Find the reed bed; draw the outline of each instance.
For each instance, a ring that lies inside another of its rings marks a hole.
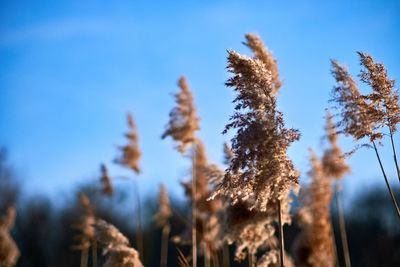
[[[293,143],[300,140],[300,130],[287,127],[284,117],[277,104],[280,90],[284,89],[277,61],[257,34],[246,34],[244,44],[254,55],[248,56],[231,50],[227,50],[227,69],[231,75],[225,85],[235,93],[233,113],[223,130],[223,134],[232,133],[234,137],[223,146],[224,155],[223,164],[208,161],[206,145],[196,134],[201,129],[193,94],[184,75],[178,79],[178,92],[174,94],[175,105],[169,113],[169,119],[161,138],[171,137],[178,152],[183,156],[190,159],[190,178],[181,181],[190,211],[184,215],[172,208],[166,186],[161,183],[158,201],[158,210],[153,219],[161,234],[160,254],[160,267],[166,267],[173,261],[181,266],[197,266],[201,263],[206,267],[230,266],[231,257],[237,261],[247,261],[248,267],[289,266],[304,266],[327,267],[339,266],[339,255],[343,256],[346,267],[351,267],[351,251],[348,244],[352,237],[347,235],[343,208],[340,200],[341,180],[352,171],[345,160],[363,147],[373,148],[396,213],[400,220],[400,211],[378,149],[388,136],[399,183],[400,175],[394,139],[400,119],[399,97],[394,80],[389,78],[385,66],[381,63],[376,63],[370,55],[359,51],[361,70],[358,76],[361,82],[371,89],[370,93],[362,95],[356,82],[345,66],[341,66],[336,60],[331,60],[331,72],[336,84],[332,91],[331,108],[333,115],[327,109],[324,139],[328,148],[310,151],[310,171],[304,176],[309,178],[300,190],[300,173],[286,152]],[[144,247],[141,202],[138,178],[141,172],[139,161],[142,155],[139,145],[139,134],[132,113],[127,114],[128,131],[125,135],[127,144],[119,147],[115,162],[131,171],[134,182],[135,202],[135,243],[113,225],[103,220],[87,195],[79,193],[81,216],[72,226],[77,234],[72,248],[81,252],[80,267],[88,267],[90,253],[92,266],[139,267],[146,261]],[[11,205],[0,220],[0,266],[15,266],[20,253],[9,232],[13,226],[16,214],[15,206]],[[98,191],[105,198],[113,199],[114,194],[113,181],[105,165],[101,165]],[[285,226],[292,223],[294,214],[302,229],[295,242],[294,249],[285,246]],[[354,149],[346,153],[338,146],[338,139],[341,134],[354,138]],[[335,195],[340,228],[340,237],[334,235],[332,214],[330,208]],[[186,228],[180,233],[171,233],[171,221],[177,217]],[[176,258],[166,257],[172,245],[176,246]],[[293,200],[299,194],[300,207],[292,211]],[[337,251],[336,242],[340,238],[342,251]],[[96,254],[100,248],[103,254]]]

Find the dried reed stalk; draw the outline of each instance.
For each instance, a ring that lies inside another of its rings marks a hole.
[[[129,132],[124,135],[128,139],[128,143],[124,146],[119,147],[121,155],[115,159],[115,162],[125,167],[130,169],[137,175],[140,173],[139,160],[141,156],[141,152],[139,148],[139,137],[133,115],[130,113],[128,113],[127,118]],[[135,176],[133,180],[136,191],[137,217],[137,231],[136,235],[137,247],[142,261],[143,259],[143,238],[141,216],[141,207],[137,176]]]
[[[199,124],[199,119],[196,113],[196,108],[194,104],[193,94],[190,90],[185,77],[183,76],[178,80],[178,85],[180,88],[180,92],[174,95],[177,106],[173,108],[169,115],[171,116],[165,131],[162,136],[162,138],[166,138],[168,136],[172,136],[173,140],[178,142],[177,149],[184,155],[187,147],[187,146],[192,145],[192,198],[192,252],[192,263],[193,267],[197,266],[196,220],[196,211],[195,202],[196,190],[195,155],[195,147],[194,143],[196,139],[195,135],[195,131],[200,129]]]
[[[393,90],[394,84],[394,80],[387,79],[387,72],[383,64],[376,64],[370,55],[358,52],[363,68],[359,76],[361,80],[372,88],[372,93],[365,95],[361,95],[356,84],[346,67],[341,67],[334,59],[332,62],[332,68],[331,72],[336,80],[337,84],[334,88],[332,101],[336,102],[340,111],[339,115],[343,118],[338,124],[344,134],[353,136],[355,143],[366,136],[374,149],[383,176],[397,214],[400,220],[400,212],[395,198],[388,180],[376,146],[375,141],[380,140],[385,136],[379,130],[387,125],[392,136],[397,129],[397,125],[400,121],[400,108],[398,104],[398,90]],[[392,144],[393,153],[395,159],[395,153],[394,144]]]
[[[346,267],[351,267],[350,255],[348,245],[346,229],[344,215],[339,193],[340,193],[340,186],[336,180],[335,188],[336,190],[335,198],[336,198],[338,214],[341,237],[342,244],[345,262]]]
[[[158,199],[159,207],[159,211],[152,217],[156,222],[157,227],[162,227],[161,253],[161,257],[160,264],[161,267],[167,267],[168,243],[168,238],[170,231],[171,226],[169,220],[172,215],[172,211],[171,209],[167,190],[164,184],[160,184],[160,191]]]
[[[380,116],[376,123],[382,124],[382,127],[387,126],[389,130],[392,150],[397,174],[400,183],[400,172],[397,160],[396,152],[393,139],[393,135],[397,130],[397,125],[400,121],[400,107],[398,103],[399,97],[397,89],[394,89],[395,81],[388,78],[386,67],[381,63],[375,63],[373,59],[370,55],[358,52],[360,59],[360,63],[363,68],[359,75],[361,81],[370,86],[373,92],[366,97],[374,107],[380,115]]]
[[[345,175],[351,172],[351,168],[346,164],[344,155],[337,143],[338,139],[338,135],[330,114],[329,110],[326,110],[326,136],[328,139],[330,144],[330,148],[324,151],[322,162],[323,171],[327,177],[334,180],[335,188],[335,196],[337,204],[337,210],[339,221],[340,230],[343,253],[345,261],[346,266],[349,267],[351,266],[350,255],[348,247],[347,236],[345,227],[344,214],[342,206],[340,200],[340,190],[339,180],[343,179]],[[337,257],[337,249],[336,252],[336,259]]]
[[[194,143],[192,143],[192,266],[195,267],[197,266],[197,240],[196,242],[197,234],[196,227],[197,217],[196,198],[197,188],[196,183],[197,185],[196,176],[196,167],[195,169],[196,160],[195,153],[196,155],[195,148],[196,150]]]
[[[224,196],[231,199],[233,205],[242,202],[246,202],[249,209],[263,213],[272,210],[263,216],[267,216],[265,223],[269,224],[275,221],[279,221],[279,214],[288,218],[282,219],[281,223],[290,221],[290,217],[279,212],[279,202],[286,199],[292,188],[298,188],[299,184],[298,180],[299,174],[287,156],[286,152],[291,143],[300,138],[297,130],[285,128],[283,116],[276,108],[276,88],[273,82],[272,72],[264,62],[256,58],[245,57],[233,51],[228,51],[228,69],[235,75],[227,81],[226,85],[233,88],[238,93],[234,101],[236,111],[231,118],[231,122],[227,124],[224,133],[232,129],[237,129],[236,134],[232,140],[232,148],[234,156],[220,185],[211,197]],[[264,244],[264,236],[274,237],[274,230],[260,236],[259,245]],[[285,208],[281,207],[286,213],[290,209],[287,201],[285,200]],[[263,257],[263,263],[276,257]],[[264,224],[260,224],[266,233]],[[281,256],[281,264],[285,258]],[[248,246],[247,241],[242,244]],[[281,249],[285,248],[281,242]],[[284,240],[283,237],[276,241]],[[243,246],[238,246],[239,251]],[[272,224],[269,229],[273,229]],[[283,250],[280,255],[284,254]],[[251,250],[250,254],[254,254]]]
[[[229,245],[225,242],[223,246],[222,256],[223,260],[222,259],[223,265],[225,267],[229,267],[230,265],[230,260],[229,249]]]
[[[304,220],[303,231],[297,247],[297,255],[300,266],[323,266],[325,267],[334,266],[335,261],[334,239],[329,206],[332,198],[332,194],[331,179],[324,172],[322,163],[311,149],[311,163],[312,167],[308,174],[312,180],[310,185],[302,191],[301,199],[302,205],[302,211],[304,215],[308,213],[310,218]]]
[[[94,230],[92,224],[96,222],[97,219],[95,214],[96,212],[89,199],[83,192],[78,192],[78,198],[82,207],[84,211],[84,215],[80,218],[78,222],[73,224],[71,228],[77,229],[81,234],[74,236],[79,242],[71,248],[81,250],[81,267],[86,267],[88,263],[88,256],[90,247],[92,246],[92,261],[93,267],[97,267],[97,250],[96,246]]]
[[[284,261],[285,263],[284,254],[284,250],[285,252],[284,246],[283,227],[282,217],[281,202],[282,201],[278,200],[278,215],[279,219],[278,221],[279,237],[279,241],[280,259],[280,263],[281,267],[284,267]]]

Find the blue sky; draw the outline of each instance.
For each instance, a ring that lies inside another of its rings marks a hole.
[[[210,161],[220,162],[222,157],[222,143],[230,138],[220,134],[233,111],[231,102],[235,94],[223,84],[229,76],[226,70],[226,49],[233,49],[251,56],[250,51],[242,45],[245,33],[257,32],[277,59],[284,84],[280,91],[278,104],[285,116],[288,126],[298,128],[302,134],[301,141],[291,146],[290,155],[298,169],[304,174],[308,169],[308,147],[313,146],[317,151],[321,150],[325,110],[334,82],[329,72],[331,58],[347,64],[352,74],[358,75],[359,61],[355,51],[369,52],[378,62],[384,62],[392,78],[400,79],[400,4],[396,1],[283,1],[154,1],[140,3],[133,1],[1,1],[0,9],[0,144],[9,148],[11,162],[21,175],[25,194],[46,194],[53,196],[64,194],[99,175],[99,163],[108,164],[112,176],[131,175],[111,162],[117,154],[116,146],[126,143],[123,134],[126,130],[126,112],[131,110],[137,122],[143,156],[141,162],[143,172],[140,178],[142,191],[154,195],[155,187],[162,180],[179,196],[183,194],[177,182],[188,173],[189,161],[173,149],[173,141],[160,139],[174,102],[171,94],[178,90],[176,83],[180,75],[186,75],[193,91],[201,120],[201,130],[198,135],[205,143]],[[353,174],[345,179],[344,188],[348,195],[377,185],[384,186],[373,151],[363,149],[349,160],[353,168]],[[393,171],[390,150],[384,149],[384,163]],[[346,151],[352,148],[351,141],[341,138],[340,142]],[[395,184],[394,171],[389,172]],[[400,148],[398,133],[395,141]]]

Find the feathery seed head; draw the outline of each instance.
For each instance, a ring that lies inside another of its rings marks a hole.
[[[169,224],[169,219],[172,215],[169,198],[168,197],[168,193],[165,185],[164,184],[160,184],[160,191],[158,199],[159,207],[159,211],[152,218],[156,221],[157,227],[162,227],[168,224]]]
[[[105,165],[103,164],[101,164],[101,177],[100,179],[102,187],[101,188],[101,193],[107,196],[112,196],[114,193],[114,189],[111,183],[111,178],[109,177],[107,169]]]
[[[371,87],[373,92],[366,97],[374,108],[377,115],[381,115],[381,118],[377,117],[376,119],[376,123],[382,124],[382,127],[386,125],[389,126],[392,132],[396,132],[397,128],[396,126],[400,121],[400,107],[398,103],[399,97],[397,89],[394,89],[395,81],[388,78],[386,67],[381,63],[375,63],[373,59],[369,54],[365,54],[361,52],[357,52],[360,57],[360,63],[363,68],[359,76],[362,82],[363,82]]]
[[[274,94],[276,94],[281,86],[282,86],[282,82],[279,78],[279,71],[277,63],[277,60],[272,58],[272,53],[267,50],[264,44],[258,34],[254,33],[252,34],[247,34],[245,35],[247,42],[243,43],[247,46],[252,50],[256,58],[262,61],[265,65],[266,69],[271,72],[271,80]]]
[[[128,246],[129,242],[127,238],[114,226],[102,220],[98,220],[94,225],[95,233],[97,241],[104,246],[103,250],[103,254],[106,255],[106,261],[104,266],[111,267],[141,267],[143,266],[139,258],[139,253],[134,249]]]
[[[238,94],[234,101],[236,105],[236,111],[231,118],[231,122],[225,128],[224,133],[231,129],[237,129],[236,135],[232,140],[232,150],[235,156],[232,160],[222,183],[213,196],[220,194],[233,198],[233,204],[240,200],[254,199],[252,208],[257,208],[264,211],[269,201],[284,198],[292,188],[298,186],[299,173],[294,167],[292,162],[287,156],[286,151],[292,142],[299,139],[298,130],[285,128],[282,113],[276,109],[276,99],[271,82],[271,73],[260,60],[243,56],[233,51],[228,51],[228,69],[235,75],[226,82],[227,87],[233,87]]]
[[[90,201],[88,197],[83,193],[79,191],[78,197],[83,208],[86,214],[80,217],[79,221],[71,226],[72,228],[77,229],[80,233],[74,236],[75,239],[78,240],[78,244],[75,245],[71,248],[78,250],[83,250],[88,249],[91,245],[95,238],[94,230],[92,225],[96,222],[95,210]]]
[[[349,165],[346,164],[344,155],[337,143],[338,135],[332,121],[332,117],[329,112],[329,110],[327,110],[326,118],[327,122],[326,129],[328,139],[330,143],[330,149],[325,150],[322,161],[323,168],[324,172],[328,177],[332,177],[336,179],[341,179],[346,174],[350,173],[351,170]]]
[[[376,127],[371,120],[369,114],[371,114],[370,107],[363,96],[359,92],[358,86],[348,71],[346,66],[342,67],[336,60],[331,60],[332,67],[331,72],[337,83],[333,90],[333,97],[331,101],[337,102],[342,120],[338,125],[342,128],[341,132],[343,132],[347,135],[353,136],[354,140],[357,141],[365,137],[370,137],[371,140],[375,140],[383,137],[379,134],[375,134],[374,131]]]
[[[139,138],[133,116],[131,113],[128,113],[127,118],[130,131],[127,133],[125,135],[128,140],[128,144],[124,146],[119,147],[121,153],[120,157],[116,158],[115,162],[133,170],[135,172],[139,174],[140,170],[138,163],[141,156],[141,152],[139,148]]]
[[[302,199],[304,207],[309,209],[312,216],[312,221],[308,224],[304,225],[305,228],[298,246],[298,255],[300,255],[303,261],[307,262],[311,266],[325,266],[329,267],[334,265],[334,245],[333,232],[330,214],[330,204],[332,196],[331,180],[325,175],[321,161],[318,158],[312,149],[311,151],[311,163],[312,167],[308,174],[312,180],[304,195],[306,198]]]
[[[178,86],[181,88],[180,92],[174,95],[176,102],[177,106],[170,111],[170,119],[167,126],[165,131],[161,137],[164,138],[170,136],[174,139],[172,140],[179,142],[177,149],[183,154],[185,153],[187,146],[188,146],[195,141],[195,131],[200,129],[199,124],[199,118],[196,114],[196,108],[193,103],[194,101],[192,92],[190,90],[185,77],[183,75],[178,82]]]

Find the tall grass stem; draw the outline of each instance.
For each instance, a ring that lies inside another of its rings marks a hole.
[[[280,257],[280,266],[283,267],[284,267],[284,243],[283,230],[282,215],[281,204],[281,200],[278,200],[278,213],[279,221],[278,219],[279,227],[279,239]]]
[[[192,143],[192,267],[197,267],[197,257],[196,232],[196,183],[195,162],[195,145],[196,144]]]
[[[340,186],[337,181],[335,187],[335,194],[337,205],[337,209],[339,220],[340,232],[344,258],[346,267],[351,267],[351,264],[349,251],[347,237],[346,228],[345,224],[343,208],[341,203],[340,194]]]
[[[388,180],[384,169],[382,163],[376,146],[374,141],[372,141],[374,149],[376,153],[377,158],[380,165],[381,170],[384,178],[390,195],[394,206],[400,221],[400,211],[399,209],[395,198]]]

